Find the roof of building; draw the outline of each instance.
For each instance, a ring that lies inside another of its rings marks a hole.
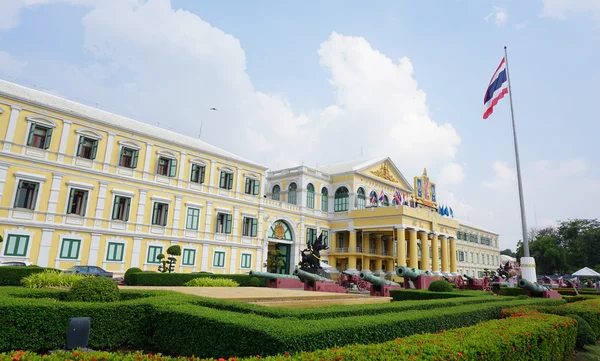
[[[134,129],[136,133],[143,135],[169,143],[174,143],[184,147],[196,150],[199,152],[214,155],[242,163],[265,170],[267,167],[251,161],[197,139],[168,130],[154,126],[79,103],[54,95],[44,92],[26,87],[0,79],[0,95],[19,101],[36,105],[47,109],[52,110],[75,117],[85,118],[105,125],[125,130],[129,132]]]
[[[389,158],[387,157],[379,157],[368,160],[361,159],[325,165],[321,165],[316,168],[323,173],[332,174],[337,174],[355,171],[357,171],[370,165],[381,162]]]
[[[497,235],[499,235],[498,233],[484,228],[473,223],[466,221],[458,219],[456,219],[459,223],[459,224],[485,232]]]

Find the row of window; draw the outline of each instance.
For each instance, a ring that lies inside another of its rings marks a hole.
[[[489,255],[470,252],[470,263],[477,264],[491,265],[495,266],[499,265],[499,256],[495,255]],[[463,251],[458,251],[458,260],[461,262],[469,262],[469,252]]]
[[[457,238],[458,240],[462,240],[470,242],[478,243],[489,246],[496,245],[496,241],[489,237],[481,236],[474,233],[459,231],[457,231]]]
[[[39,183],[25,180],[20,180],[18,185],[17,192],[14,204],[14,208],[34,210],[35,208],[40,185]],[[83,189],[71,188],[67,205],[66,213],[70,215],[86,216],[89,190]],[[111,219],[125,222],[129,220],[131,204],[131,197],[120,195],[115,195],[112,206]],[[154,201],[153,205],[151,225],[166,226],[169,214],[169,204],[164,202]],[[216,232],[230,234],[231,232],[232,218],[231,214],[223,213],[217,213]],[[187,207],[187,211],[185,228],[191,230],[198,230],[200,215],[200,208]],[[257,218],[243,217],[242,232],[242,236],[256,237],[257,233]]]
[[[8,235],[5,243],[4,256],[22,257],[26,257],[29,244],[30,236],[26,235]],[[80,258],[81,244],[82,240],[64,238],[60,247],[59,259],[76,260]],[[105,256],[105,261],[110,262],[123,262],[125,249],[125,244],[118,242],[108,242],[106,255]],[[187,266],[196,266],[196,249],[184,248],[181,257],[180,265]],[[163,251],[163,246],[149,246],[147,254],[146,263],[153,264],[157,264],[161,262],[157,258]],[[213,267],[225,267],[225,251],[215,251],[213,259]],[[240,268],[251,268],[252,260],[252,254],[242,252]]]
[[[349,207],[349,190],[345,187],[341,187],[336,190],[334,198],[334,212],[341,212],[348,211]],[[297,204],[297,187],[296,183],[290,183],[288,187],[287,199],[287,203],[293,204]],[[314,209],[315,207],[315,189],[312,184],[308,184],[307,189],[307,208]],[[370,204],[372,206],[390,206],[389,198],[385,194],[382,201],[380,202],[374,190],[371,195]],[[366,208],[366,198],[364,188],[359,188],[357,194],[357,208],[362,209]],[[328,191],[326,187],[323,187],[321,191],[321,210],[327,212],[329,207],[328,202]],[[281,188],[278,184],[272,187],[272,199],[279,201],[281,200]],[[396,200],[392,199],[392,205],[396,205]]]
[[[27,141],[27,146],[43,149],[48,149],[51,141],[53,128],[32,121]],[[87,136],[82,134],[79,138],[76,153],[76,157],[92,160],[96,159],[99,139],[91,136]],[[166,153],[162,153],[158,158],[156,168],[156,174],[169,177],[176,177],[177,173],[178,163],[176,158]],[[138,165],[139,149],[125,145],[121,147],[119,158],[118,165],[126,168],[135,169]],[[206,170],[204,165],[194,163],[191,168],[189,180],[193,183],[203,184],[205,180],[205,176]],[[219,188],[226,189],[232,189],[234,176],[232,171],[222,170],[220,174]],[[256,179],[246,178],[245,190],[245,194],[256,195],[260,194],[260,182]]]

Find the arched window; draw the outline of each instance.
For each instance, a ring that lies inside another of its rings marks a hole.
[[[387,195],[384,195],[383,204],[383,206],[387,206],[385,207],[389,206],[389,199]]]
[[[279,201],[280,199],[280,186],[278,185],[274,185],[272,191],[272,199],[275,200]]]
[[[327,188],[323,187],[321,193],[321,210],[325,212],[328,212],[328,192]]]
[[[297,187],[296,183],[291,183],[288,187],[288,203],[293,204],[297,204]]]
[[[335,194],[334,205],[334,210],[335,212],[339,212],[348,211],[349,199],[348,201],[349,195],[349,193],[347,188],[345,187],[341,187],[336,190]]]
[[[307,187],[307,207],[311,209],[314,209],[315,205],[315,190],[313,184],[311,184],[309,183]]]
[[[365,192],[363,188],[359,188],[357,192],[357,208],[360,209],[364,209],[366,205]]]

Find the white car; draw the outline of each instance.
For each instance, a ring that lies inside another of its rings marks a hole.
[[[29,266],[33,265],[29,262],[23,261],[2,261],[4,262],[0,262],[0,266]]]

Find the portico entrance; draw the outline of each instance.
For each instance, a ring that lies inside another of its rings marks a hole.
[[[266,259],[266,267],[268,272],[283,274],[291,274],[294,268],[292,255],[293,247],[293,235],[289,224],[283,220],[276,220],[269,230],[267,237],[268,237],[268,243]]]

